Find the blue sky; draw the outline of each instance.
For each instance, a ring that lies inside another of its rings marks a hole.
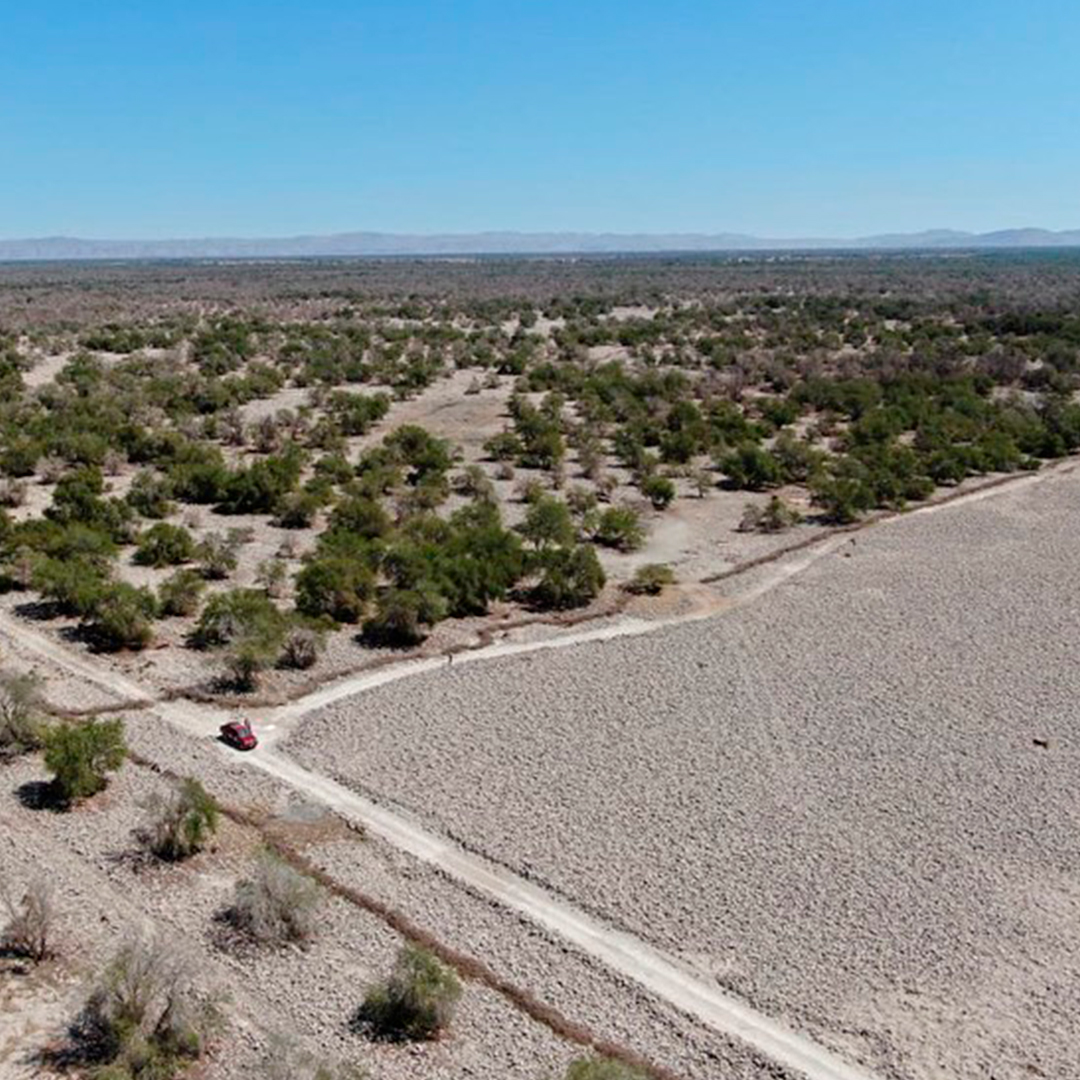
[[[37,0],[0,9],[0,238],[63,234],[98,237],[266,236],[357,230],[434,232],[483,230],[739,231],[771,236],[854,235],[942,226],[979,230],[1028,224],[1080,228],[1080,4],[1063,0],[712,0],[598,0],[262,1]]]

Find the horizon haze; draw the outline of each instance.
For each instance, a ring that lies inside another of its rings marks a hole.
[[[205,237],[156,240],[124,240],[53,237],[0,240],[0,262],[33,261],[240,258],[284,258],[503,255],[560,255],[802,251],[883,251],[1054,248],[1080,247],[1080,229],[1056,231],[1030,227],[979,233],[942,229],[851,238],[768,238],[739,233],[628,233],[483,231],[475,233],[401,234],[362,231],[335,234],[285,237]]]

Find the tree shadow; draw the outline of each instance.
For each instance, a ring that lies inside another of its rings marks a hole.
[[[16,797],[22,806],[29,810],[36,811],[63,812],[69,809],[70,804],[61,797],[53,781],[33,780],[24,783],[17,788],[15,792]]]
[[[20,617],[30,621],[41,622],[51,621],[60,617],[64,614],[60,604],[54,601],[46,600],[36,600],[14,605],[13,612]]]
[[[115,1029],[103,1018],[99,1001],[91,998],[68,1028],[61,1040],[40,1050],[33,1055],[30,1063],[42,1068],[61,1073],[79,1072],[114,1060],[120,1049]]]

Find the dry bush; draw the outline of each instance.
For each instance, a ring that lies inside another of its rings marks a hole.
[[[55,912],[52,887],[43,876],[31,880],[20,900],[16,902],[6,886],[0,886],[0,899],[9,918],[0,936],[0,948],[11,954],[38,962],[43,961],[51,955],[51,943],[55,921]]]
[[[158,1080],[174,1076],[201,1056],[205,1041],[217,1025],[218,1015],[214,1004],[197,990],[200,972],[190,957],[160,940],[144,937],[132,937],[122,946],[92,992],[73,1030],[73,1058],[97,1066],[92,1075],[110,1080]]]
[[[40,747],[43,741],[43,727],[41,687],[41,680],[35,675],[0,671],[0,757],[13,756],[31,751]]]
[[[360,1067],[345,1063],[331,1064],[306,1052],[290,1036],[278,1035],[270,1038],[270,1044],[261,1064],[260,1080],[366,1080],[369,1074]]]
[[[26,481],[7,478],[2,478],[0,482],[0,506],[14,508],[23,505],[27,496],[28,486]]]
[[[324,643],[324,636],[317,630],[307,627],[294,627],[288,631],[283,646],[281,661],[282,666],[295,669],[308,669],[314,666]]]
[[[54,484],[63,476],[67,467],[63,459],[57,456],[50,455],[44,458],[38,463],[36,471],[42,484]]]
[[[140,834],[150,851],[164,860],[177,861],[190,857],[200,851],[217,831],[220,815],[218,804],[197,779],[188,777],[174,785],[167,794],[156,793],[146,800],[144,807],[148,811],[149,821]]]
[[[313,936],[316,926],[317,911],[322,895],[319,885],[311,878],[297,871],[271,852],[263,851],[257,856],[251,877],[241,881],[236,886],[233,904],[228,914],[230,921],[255,941],[264,944],[281,944],[304,941]]]

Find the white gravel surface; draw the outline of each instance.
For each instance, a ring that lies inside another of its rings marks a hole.
[[[639,637],[441,670],[329,706],[306,720],[288,747],[304,763],[416,812],[429,822],[661,945],[757,1004],[897,1078],[1075,1079],[1080,1058],[1080,800],[1076,701],[1080,699],[1080,592],[1076,539],[1080,526],[1080,479],[1061,474],[978,501],[876,527],[751,604],[710,620]]]

